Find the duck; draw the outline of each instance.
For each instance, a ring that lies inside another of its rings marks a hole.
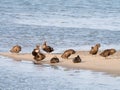
[[[19,53],[21,51],[22,47],[19,45],[15,45],[15,47],[14,45],[10,51],[12,53]]]
[[[67,59],[68,59],[71,55],[76,53],[76,51],[72,49],[67,49],[69,50],[65,50],[63,54],[61,56],[62,58]]]
[[[46,57],[43,53],[38,53],[35,57],[34,55],[34,59],[37,61],[40,61],[44,59]]]
[[[46,40],[42,46],[43,51],[48,52],[46,53],[50,53],[54,51],[54,49],[50,46],[47,45]]]
[[[34,59],[33,63],[34,61],[34,64],[38,64],[44,59],[45,59],[46,56],[42,53],[40,51],[40,45],[36,45],[36,47],[37,48],[33,49],[32,54],[34,56],[33,60]]]
[[[97,54],[100,47],[100,44],[99,43],[94,46],[92,46],[90,51],[89,52],[90,54],[95,55]]]
[[[50,63],[59,63],[59,57],[58,59],[55,55],[55,57],[51,58]]]
[[[114,54],[115,52],[116,54],[116,50],[112,48],[111,49],[107,49],[100,53],[100,56],[105,57],[107,57]]]
[[[33,63],[36,64],[40,64],[43,59],[45,59],[46,56],[44,54],[40,53],[39,53],[35,56],[34,57]]]
[[[79,55],[78,55],[73,59],[73,63],[80,63],[81,61],[81,59]]]
[[[40,45],[36,45],[36,48],[34,50],[33,48],[32,55],[35,56],[40,52]]]

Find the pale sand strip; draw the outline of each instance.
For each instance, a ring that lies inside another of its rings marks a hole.
[[[46,58],[42,61],[41,62],[41,63],[46,64],[50,64],[50,60],[53,56],[57,56],[60,60],[60,63],[54,64],[55,65],[63,66],[66,67],[76,69],[74,68],[79,69],[84,69],[97,71],[111,73],[111,74],[115,74],[120,75],[120,51],[111,56],[110,56],[106,59],[103,57],[99,56],[99,54],[97,55],[91,55],[86,51],[78,51],[77,53],[72,55],[69,59],[63,59],[61,58],[61,54],[46,54]],[[16,59],[17,60],[23,60],[32,61],[33,59],[33,58],[32,54],[28,53],[24,53],[14,54],[8,52],[4,53],[1,52],[0,55],[7,57]],[[80,55],[80,56],[82,60],[82,62],[80,63],[73,63],[72,60],[75,56],[79,55]]]

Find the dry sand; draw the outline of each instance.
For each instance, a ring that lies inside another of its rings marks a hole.
[[[92,70],[100,72],[105,72],[107,73],[120,75],[120,51],[116,52],[115,54],[110,56],[106,58],[100,56],[99,54],[100,52],[96,55],[90,55],[88,51],[78,51],[77,53],[70,56],[69,59],[62,59],[61,56],[60,52],[59,54],[51,53],[53,54],[46,54],[45,53],[46,57],[45,59],[41,61],[41,63],[46,64],[51,64],[50,61],[51,58],[55,56],[57,56],[59,58],[60,62],[61,63],[52,64],[55,65],[64,66],[64,67],[76,69],[83,69]],[[8,52],[4,53],[6,52],[2,53],[1,51],[0,55],[11,58],[18,60],[23,60],[32,61],[34,60],[32,54],[30,53],[23,53],[15,54]],[[81,57],[82,61],[81,63],[74,63],[73,64],[72,59],[76,56],[79,55]]]

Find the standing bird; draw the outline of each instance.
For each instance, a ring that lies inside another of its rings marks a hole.
[[[21,46],[17,45],[15,45],[15,47],[14,45],[10,51],[12,53],[19,53],[21,50],[22,49]]]
[[[50,53],[54,51],[54,49],[46,44],[46,40],[42,46],[42,48],[45,52]]]
[[[73,59],[73,63],[80,63],[81,61],[81,57],[80,59],[79,55],[76,55],[78,56]]]
[[[91,49],[89,52],[90,54],[95,55],[96,55],[100,47],[100,44],[96,44],[93,48],[92,46]]]
[[[76,51],[72,49],[69,49],[65,51],[64,52],[61,56],[62,58],[67,59],[69,59],[67,58],[71,56],[71,55],[76,53]]]
[[[107,57],[114,54],[116,51],[115,49],[107,49],[105,50],[101,53],[100,54],[101,56],[106,57]]]

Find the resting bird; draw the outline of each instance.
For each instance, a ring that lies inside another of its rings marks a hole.
[[[55,55],[55,57],[51,58],[50,63],[59,63],[59,57],[58,59]]]
[[[107,49],[105,50],[101,53],[100,54],[101,56],[106,57],[107,57],[114,54],[116,51],[115,49]]]
[[[79,55],[76,55],[78,56],[73,59],[73,63],[80,63],[81,61],[81,57],[80,59]]]
[[[76,53],[76,51],[72,49],[69,49],[65,51],[64,52],[61,56],[62,58],[67,59],[69,59],[67,58],[71,56],[71,55]]]
[[[36,45],[36,48],[32,51],[32,55],[35,56],[40,52],[40,45]]]
[[[12,53],[19,53],[21,50],[22,49],[21,46],[17,45],[15,45],[15,47],[14,45],[10,51]]]
[[[42,48],[45,52],[50,53],[54,51],[54,49],[46,44],[46,42],[44,42],[44,45],[43,43]]]
[[[41,61],[42,60],[46,57],[43,53],[40,52],[40,46],[38,45],[36,45],[36,47],[32,52],[33,57],[34,55],[34,62],[33,60],[34,64],[39,64]]]
[[[35,56],[34,57],[35,61],[39,61],[43,60],[46,56],[42,53],[39,53]]]

